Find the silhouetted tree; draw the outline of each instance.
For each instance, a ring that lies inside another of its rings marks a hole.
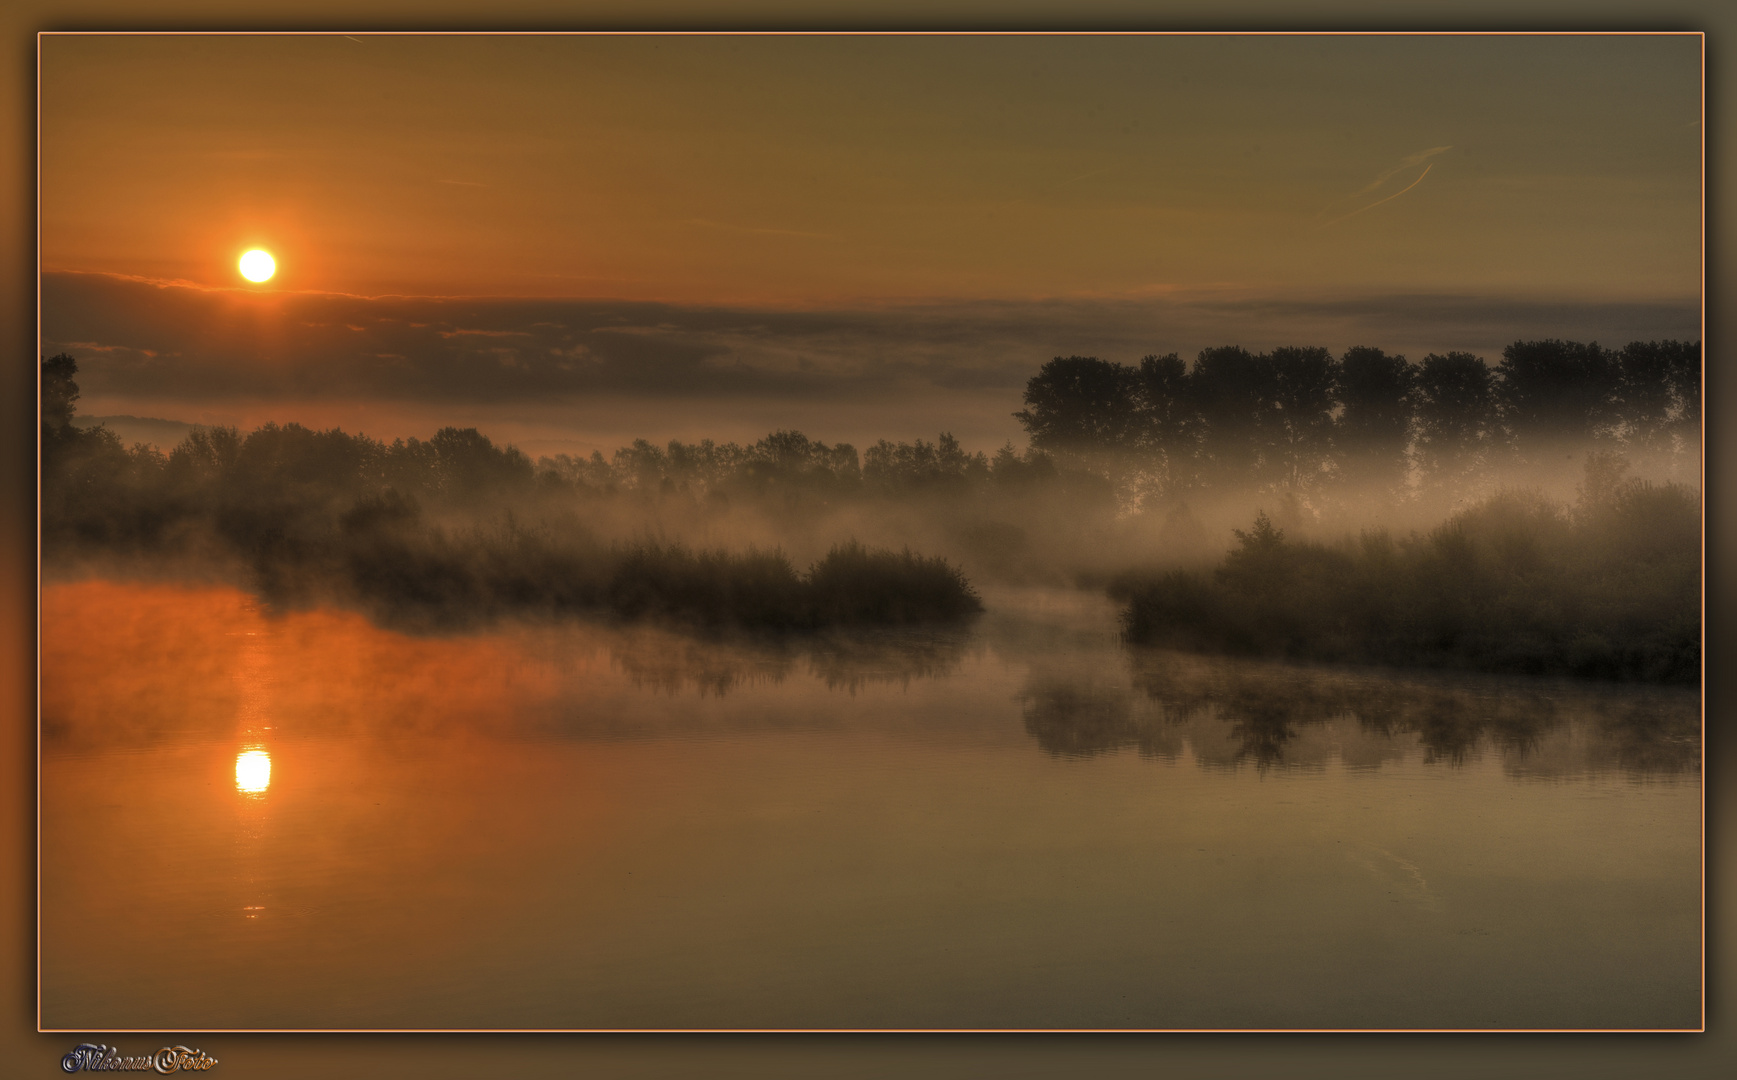
[[[317,489],[346,494],[379,486],[384,448],[367,437],[349,435],[337,429],[315,431],[294,423],[283,425],[268,422],[248,435],[240,445],[226,479],[238,495],[245,491],[288,491],[296,488]]]
[[[1621,355],[1621,419],[1637,429],[1637,444],[1647,448],[1680,450],[1698,454],[1700,443],[1702,350],[1699,342],[1666,341],[1630,344]],[[1634,398],[1640,398],[1638,410]]]
[[[74,403],[81,393],[74,377],[78,371],[76,360],[70,355],[63,353],[43,360],[41,367],[41,421],[45,427],[60,428],[71,426],[75,410]]]
[[[384,483],[398,491],[417,497],[434,497],[440,494],[439,461],[438,449],[430,442],[411,437],[407,440],[399,439],[384,450],[382,468]]]
[[[860,479],[861,471],[855,447],[841,443],[834,447],[809,439],[799,431],[780,430],[760,440],[744,454],[742,463],[758,475],[788,480],[829,483],[850,483]]]
[[[163,497],[164,456],[151,447],[138,445],[129,452],[114,433],[101,425],[83,430],[73,424],[79,392],[76,360],[65,353],[43,360],[41,371],[41,527],[45,546],[79,542],[135,548],[156,543],[176,511]]]
[[[1611,423],[1619,369],[1615,356],[1596,345],[1550,339],[1515,343],[1506,348],[1498,372],[1498,397],[1504,425],[1522,457],[1543,454],[1545,444],[1567,440],[1583,441],[1605,432]]]
[[[172,487],[186,495],[209,492],[218,485],[239,456],[242,439],[235,427],[196,427],[172,450],[167,459],[166,472]]]
[[[1636,342],[1628,344],[1617,357],[1618,374],[1613,417],[1625,442],[1639,449],[1655,449],[1667,438],[1667,429],[1676,408],[1671,368],[1676,342]]]
[[[1329,465],[1334,406],[1337,402],[1337,372],[1329,350],[1317,347],[1282,347],[1274,350],[1266,360],[1271,369],[1276,409],[1276,428],[1273,441],[1275,460],[1268,472],[1279,484],[1295,489],[1309,488],[1320,481]]]
[[[41,439],[42,460],[45,475],[55,469],[79,442],[80,432],[72,424],[79,388],[74,378],[77,373],[76,359],[63,353],[42,360],[40,381]]]
[[[1090,357],[1071,356],[1050,361],[1028,382],[1024,397],[1027,408],[1014,414],[1025,428],[1034,447],[1051,452],[1074,453],[1126,452],[1135,446],[1140,429],[1137,372],[1131,368]]]
[[[1059,479],[1059,473],[1052,458],[1042,451],[1028,447],[1023,454],[1016,452],[1010,441],[998,451],[990,464],[991,476],[994,483],[1001,488],[1027,488]]]
[[[644,439],[637,439],[629,446],[614,451],[612,466],[616,475],[640,490],[657,490],[665,476],[669,462],[665,451]]]
[[[1334,437],[1341,476],[1350,483],[1392,491],[1404,485],[1408,468],[1407,454],[1416,404],[1414,394],[1416,371],[1401,355],[1389,355],[1379,348],[1353,347],[1340,358],[1337,386],[1342,409],[1335,425]]]
[[[961,487],[989,477],[991,470],[989,461],[983,453],[969,454],[963,450],[955,437],[943,432],[935,445],[919,439],[910,444],[881,440],[864,454],[862,473],[864,480],[894,489],[909,489],[940,486]]]
[[[1701,419],[1702,346],[1700,342],[1685,342],[1667,341],[1660,344],[1667,359],[1666,369],[1672,389],[1679,423],[1690,428],[1698,427]]]
[[[475,428],[462,429],[447,427],[439,430],[430,442],[434,450],[443,490],[452,497],[466,499],[489,492],[496,493],[526,486],[532,478],[533,468],[528,458],[514,447],[499,449]]]
[[[1278,395],[1271,361],[1234,346],[1201,350],[1189,377],[1189,388],[1202,423],[1201,456],[1209,484],[1242,483],[1258,475],[1271,456],[1274,430],[1278,427]]]
[[[1418,458],[1425,476],[1436,484],[1463,485],[1481,466],[1495,438],[1497,418],[1494,374],[1482,359],[1468,352],[1427,355],[1416,375],[1417,410],[1416,415]]]
[[[1190,391],[1186,364],[1175,352],[1164,356],[1150,355],[1143,358],[1138,369],[1137,408],[1140,424],[1137,442],[1143,453],[1151,462],[1165,494],[1174,494],[1192,486],[1196,478],[1195,471],[1201,425],[1197,405]]]
[[[684,444],[676,440],[669,442],[667,452],[669,473],[680,482],[696,483],[709,490],[735,472],[745,457],[745,453],[735,442],[719,445],[709,438],[694,444]],[[598,476],[587,476],[584,481],[596,486],[601,486]],[[582,463],[578,463],[580,473],[595,472]]]

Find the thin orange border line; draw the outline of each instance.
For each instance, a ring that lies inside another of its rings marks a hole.
[[[1701,256],[1702,260],[1700,310],[1701,363],[1700,410],[1700,481],[1702,514],[1700,583],[1701,587],[1701,668],[1700,693],[1702,718],[1700,740],[1701,774],[1700,793],[1701,823],[1701,1032],[1707,1029],[1707,821],[1706,716],[1707,625],[1706,472],[1706,328],[1707,310],[1706,259],[1707,237],[1706,206],[1707,201],[1706,178],[1707,131],[1706,126],[1706,36],[1703,32],[1701,36],[1701,105],[1699,126],[1701,150]]]
[[[1706,868],[1706,406],[1706,31],[1696,30],[1539,30],[1493,31],[1458,30],[1296,31],[1233,30],[1117,31],[1079,30],[523,30],[261,31],[239,30],[43,30],[36,34],[36,173],[37,351],[42,345],[41,163],[42,41],[44,37],[131,36],[472,37],[703,37],[726,36],[783,37],[1402,37],[1478,36],[1505,37],[1618,37],[1697,36],[1700,40],[1701,239],[1700,328],[1702,350],[1700,440],[1701,538],[1701,726],[1700,753],[1701,871],[1700,1027],[1692,1028],[1103,1028],[177,1028],[105,1029],[110,1034],[304,1034],[367,1033],[377,1034],[698,1033],[724,1034],[841,1033],[1034,1033],[1406,1034],[1411,1033],[1706,1033],[1707,924]],[[42,1026],[41,865],[41,436],[40,413],[41,377],[40,358],[37,368],[38,422],[37,426],[36,765],[36,810],[37,1032],[45,1034],[87,1034],[86,1028],[46,1028]]]
[[[42,213],[41,202],[42,150],[41,146],[42,78],[42,35],[38,34],[36,41],[35,186],[35,250],[38,269],[36,276],[36,387],[37,421],[36,426],[36,593],[34,606],[36,626],[35,654],[36,736],[35,784],[36,804],[35,867],[36,975],[35,985],[38,1032],[42,1031],[42,812],[41,807],[42,777],[41,661],[42,523],[41,350],[43,340],[42,317]]]
[[[290,36],[313,37],[346,36],[401,37],[452,36],[477,37],[529,36],[540,37],[714,37],[719,36],[800,37],[876,36],[1027,37],[1434,37],[1447,36],[1556,37],[1595,37],[1701,36],[1705,40],[1705,30],[1525,30],[1503,31],[1452,30],[1307,30],[1285,31],[1251,30],[955,30],[947,29],[919,30],[863,29],[753,30],[727,29],[701,30],[669,29],[522,30],[142,30],[38,30],[38,37],[49,36]]]

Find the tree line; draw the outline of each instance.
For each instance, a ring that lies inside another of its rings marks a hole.
[[[1259,354],[1234,346],[1204,349],[1190,366],[1173,352],[1128,365],[1082,356],[1056,357],[1028,381],[1020,420],[1034,449],[1096,464],[1121,480],[1133,475],[1164,493],[1246,484],[1297,491],[1340,480],[1398,492],[1413,485],[1456,487],[1499,464],[1542,461],[1563,443],[1603,443],[1635,452],[1685,452],[1699,447],[1701,358],[1700,342],[1636,341],[1616,351],[1592,344],[1551,339],[1514,342],[1494,367],[1470,352],[1430,353],[1419,365],[1375,347],[1353,347],[1337,358],[1322,347],[1283,347]]]
[[[1005,446],[993,456],[965,450],[951,434],[908,442],[879,441],[861,455],[847,443],[828,444],[785,429],[750,444],[637,440],[611,455],[529,457],[513,446],[500,446],[474,428],[444,427],[427,439],[376,440],[365,435],[268,422],[248,434],[226,426],[198,427],[167,453],[142,443],[129,448],[108,428],[76,426],[77,361],[63,353],[42,362],[42,521],[45,540],[144,550],[171,541],[192,519],[208,520],[228,535],[293,546],[303,524],[330,517],[331,507],[390,492],[419,505],[488,511],[539,497],[633,494],[724,500],[784,493],[822,504],[840,498],[996,489],[1017,492],[1044,485],[1104,502],[1110,495],[1101,477],[1059,467],[1048,453]]]
[[[740,481],[836,484],[846,468],[861,483],[854,449],[814,443],[797,433],[779,432],[751,448],[704,446],[657,451],[642,442],[617,455],[618,468],[596,456],[583,476],[571,477],[547,458],[536,466],[514,446],[499,447],[475,429],[443,428],[429,440],[399,439],[389,444],[360,435],[269,423],[245,435],[230,427],[197,427],[167,455],[143,443],[127,450],[111,430],[74,425],[77,363],[65,354],[43,361],[41,531],[50,559],[130,555],[196,561],[204,572],[245,566],[257,592],[282,606],[331,600],[362,607],[384,622],[420,629],[461,627],[503,616],[556,616],[578,613],[765,631],[811,631],[833,626],[952,622],[981,611],[981,602],[961,571],[943,558],[843,541],[802,571],[782,550],[697,550],[658,539],[611,544],[592,532],[569,494],[644,483],[663,493],[671,453],[692,467],[695,453]],[[517,516],[564,503],[566,510],[547,521]]]

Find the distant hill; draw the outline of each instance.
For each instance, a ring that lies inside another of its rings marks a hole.
[[[125,415],[97,416],[76,415],[72,421],[79,428],[105,426],[115,433],[128,448],[135,443],[151,444],[166,454],[182,441],[197,425],[181,421]]]

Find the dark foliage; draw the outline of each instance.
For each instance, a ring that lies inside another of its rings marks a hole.
[[[1048,451],[1125,451],[1134,448],[1140,428],[1138,413],[1138,375],[1134,369],[1088,357],[1072,356],[1052,359],[1029,381],[1025,395],[1026,409],[1015,414],[1028,431],[1033,447]]]
[[[1270,459],[1280,413],[1274,366],[1268,357],[1256,355],[1236,346],[1202,350],[1190,375],[1190,393],[1203,425],[1201,448],[1202,464],[1207,483],[1243,482],[1260,477]]]
[[[1551,340],[1512,343],[1504,351],[1498,389],[1502,416],[1511,439],[1522,453],[1534,453],[1539,445],[1562,440],[1584,440],[1609,427],[1613,420],[1619,380],[1619,367],[1616,356],[1594,344]]]
[[[1323,471],[1329,462],[1333,428],[1333,411],[1339,395],[1339,370],[1327,348],[1286,347],[1274,350],[1268,359],[1277,411],[1271,474],[1277,482],[1295,488],[1308,488],[1324,478]]]
[[[1156,460],[1162,470],[1166,491],[1185,485],[1192,474],[1202,431],[1202,421],[1190,395],[1187,365],[1176,353],[1164,355],[1149,355],[1143,358],[1138,369],[1139,449]]]
[[[982,610],[980,599],[959,570],[942,558],[924,558],[906,549],[900,552],[872,549],[852,542],[834,548],[810,569],[806,582],[816,623],[868,622],[879,624],[907,624],[956,620]]]
[[[1477,473],[1487,462],[1488,455],[1498,436],[1497,389],[1493,372],[1480,358],[1465,352],[1450,352],[1444,355],[1429,354],[1416,373],[1416,454],[1423,473],[1437,484],[1453,488]]]
[[[269,423],[244,436],[230,428],[197,428],[167,457],[144,445],[127,452],[110,431],[72,427],[76,362],[63,356],[44,361],[43,535],[47,560],[120,557],[240,566],[263,597],[280,606],[336,601],[365,608],[384,621],[421,628],[457,627],[510,614],[551,616],[584,611],[720,627],[791,630],[839,624],[898,624],[957,620],[982,608],[960,571],[943,560],[846,543],[800,575],[781,551],[694,551],[677,544],[605,545],[576,521],[576,493],[617,488],[680,495],[692,485],[723,491],[828,495],[996,482],[1025,487],[1060,482],[1060,474],[1042,454],[966,455],[948,434],[936,444],[878,444],[861,470],[853,448],[814,443],[798,432],[778,431],[753,447],[634,443],[609,463],[545,462],[541,471],[513,447],[500,448],[475,429],[442,428],[432,439],[383,443],[361,436]],[[556,524],[523,525],[514,513],[523,505],[560,508]]]
[[[1358,541],[1335,546],[1287,540],[1263,513],[1211,576],[1179,571],[1148,579],[1119,581],[1112,591],[1128,602],[1123,624],[1129,640],[1205,651],[1675,683],[1694,682],[1700,671],[1699,502],[1689,489],[1623,480],[1613,458],[1594,460],[1581,500],[1571,511],[1526,493],[1503,493],[1456,515],[1430,534],[1397,540],[1382,532],[1365,533]]]
[[[1429,354],[1419,366],[1366,345],[1350,349],[1336,361],[1324,348],[1286,346],[1259,355],[1235,346],[1204,349],[1190,367],[1174,354],[1145,356],[1137,368],[1089,357],[1057,357],[1028,382],[1021,420],[1034,446],[1121,480],[1137,469],[1163,494],[1179,497],[1196,488],[1266,487],[1300,492],[1334,480],[1393,493],[1407,486],[1414,466],[1425,488],[1460,490],[1513,450],[1526,460],[1543,460],[1560,444],[1600,440],[1638,449],[1675,452],[1698,442],[1701,352],[1699,342],[1633,342],[1617,354],[1593,344],[1548,340],[1512,343],[1495,369],[1471,353]]]
[[[58,431],[71,425],[76,401],[81,392],[74,378],[77,372],[76,360],[65,353],[44,360],[41,367],[41,421],[45,431]]]
[[[967,454],[951,434],[943,433],[934,445],[919,439],[910,444],[879,441],[864,454],[862,477],[865,482],[893,491],[906,491],[925,488],[964,489],[988,478],[992,472],[990,462],[983,453]]]
[[[1625,441],[1650,449],[1665,443],[1676,429],[1691,437],[1700,417],[1701,351],[1698,342],[1631,342],[1615,359],[1617,369],[1616,392],[1611,412]]]
[[[944,560],[848,544],[839,546],[801,575],[782,552],[750,549],[744,552],[696,551],[678,544],[644,543],[606,549],[581,537],[569,538],[513,527],[454,538],[441,533],[405,530],[402,520],[369,508],[370,525],[355,527],[343,553],[343,583],[357,600],[386,622],[437,627],[461,625],[506,615],[555,615],[588,613],[713,629],[804,631],[833,626],[954,622],[981,611],[980,601],[960,572]]]
[[[1379,348],[1353,347],[1344,354],[1339,367],[1338,390],[1342,408],[1334,435],[1337,466],[1349,481],[1391,491],[1404,485],[1416,406],[1416,369],[1401,355],[1389,355]]]

